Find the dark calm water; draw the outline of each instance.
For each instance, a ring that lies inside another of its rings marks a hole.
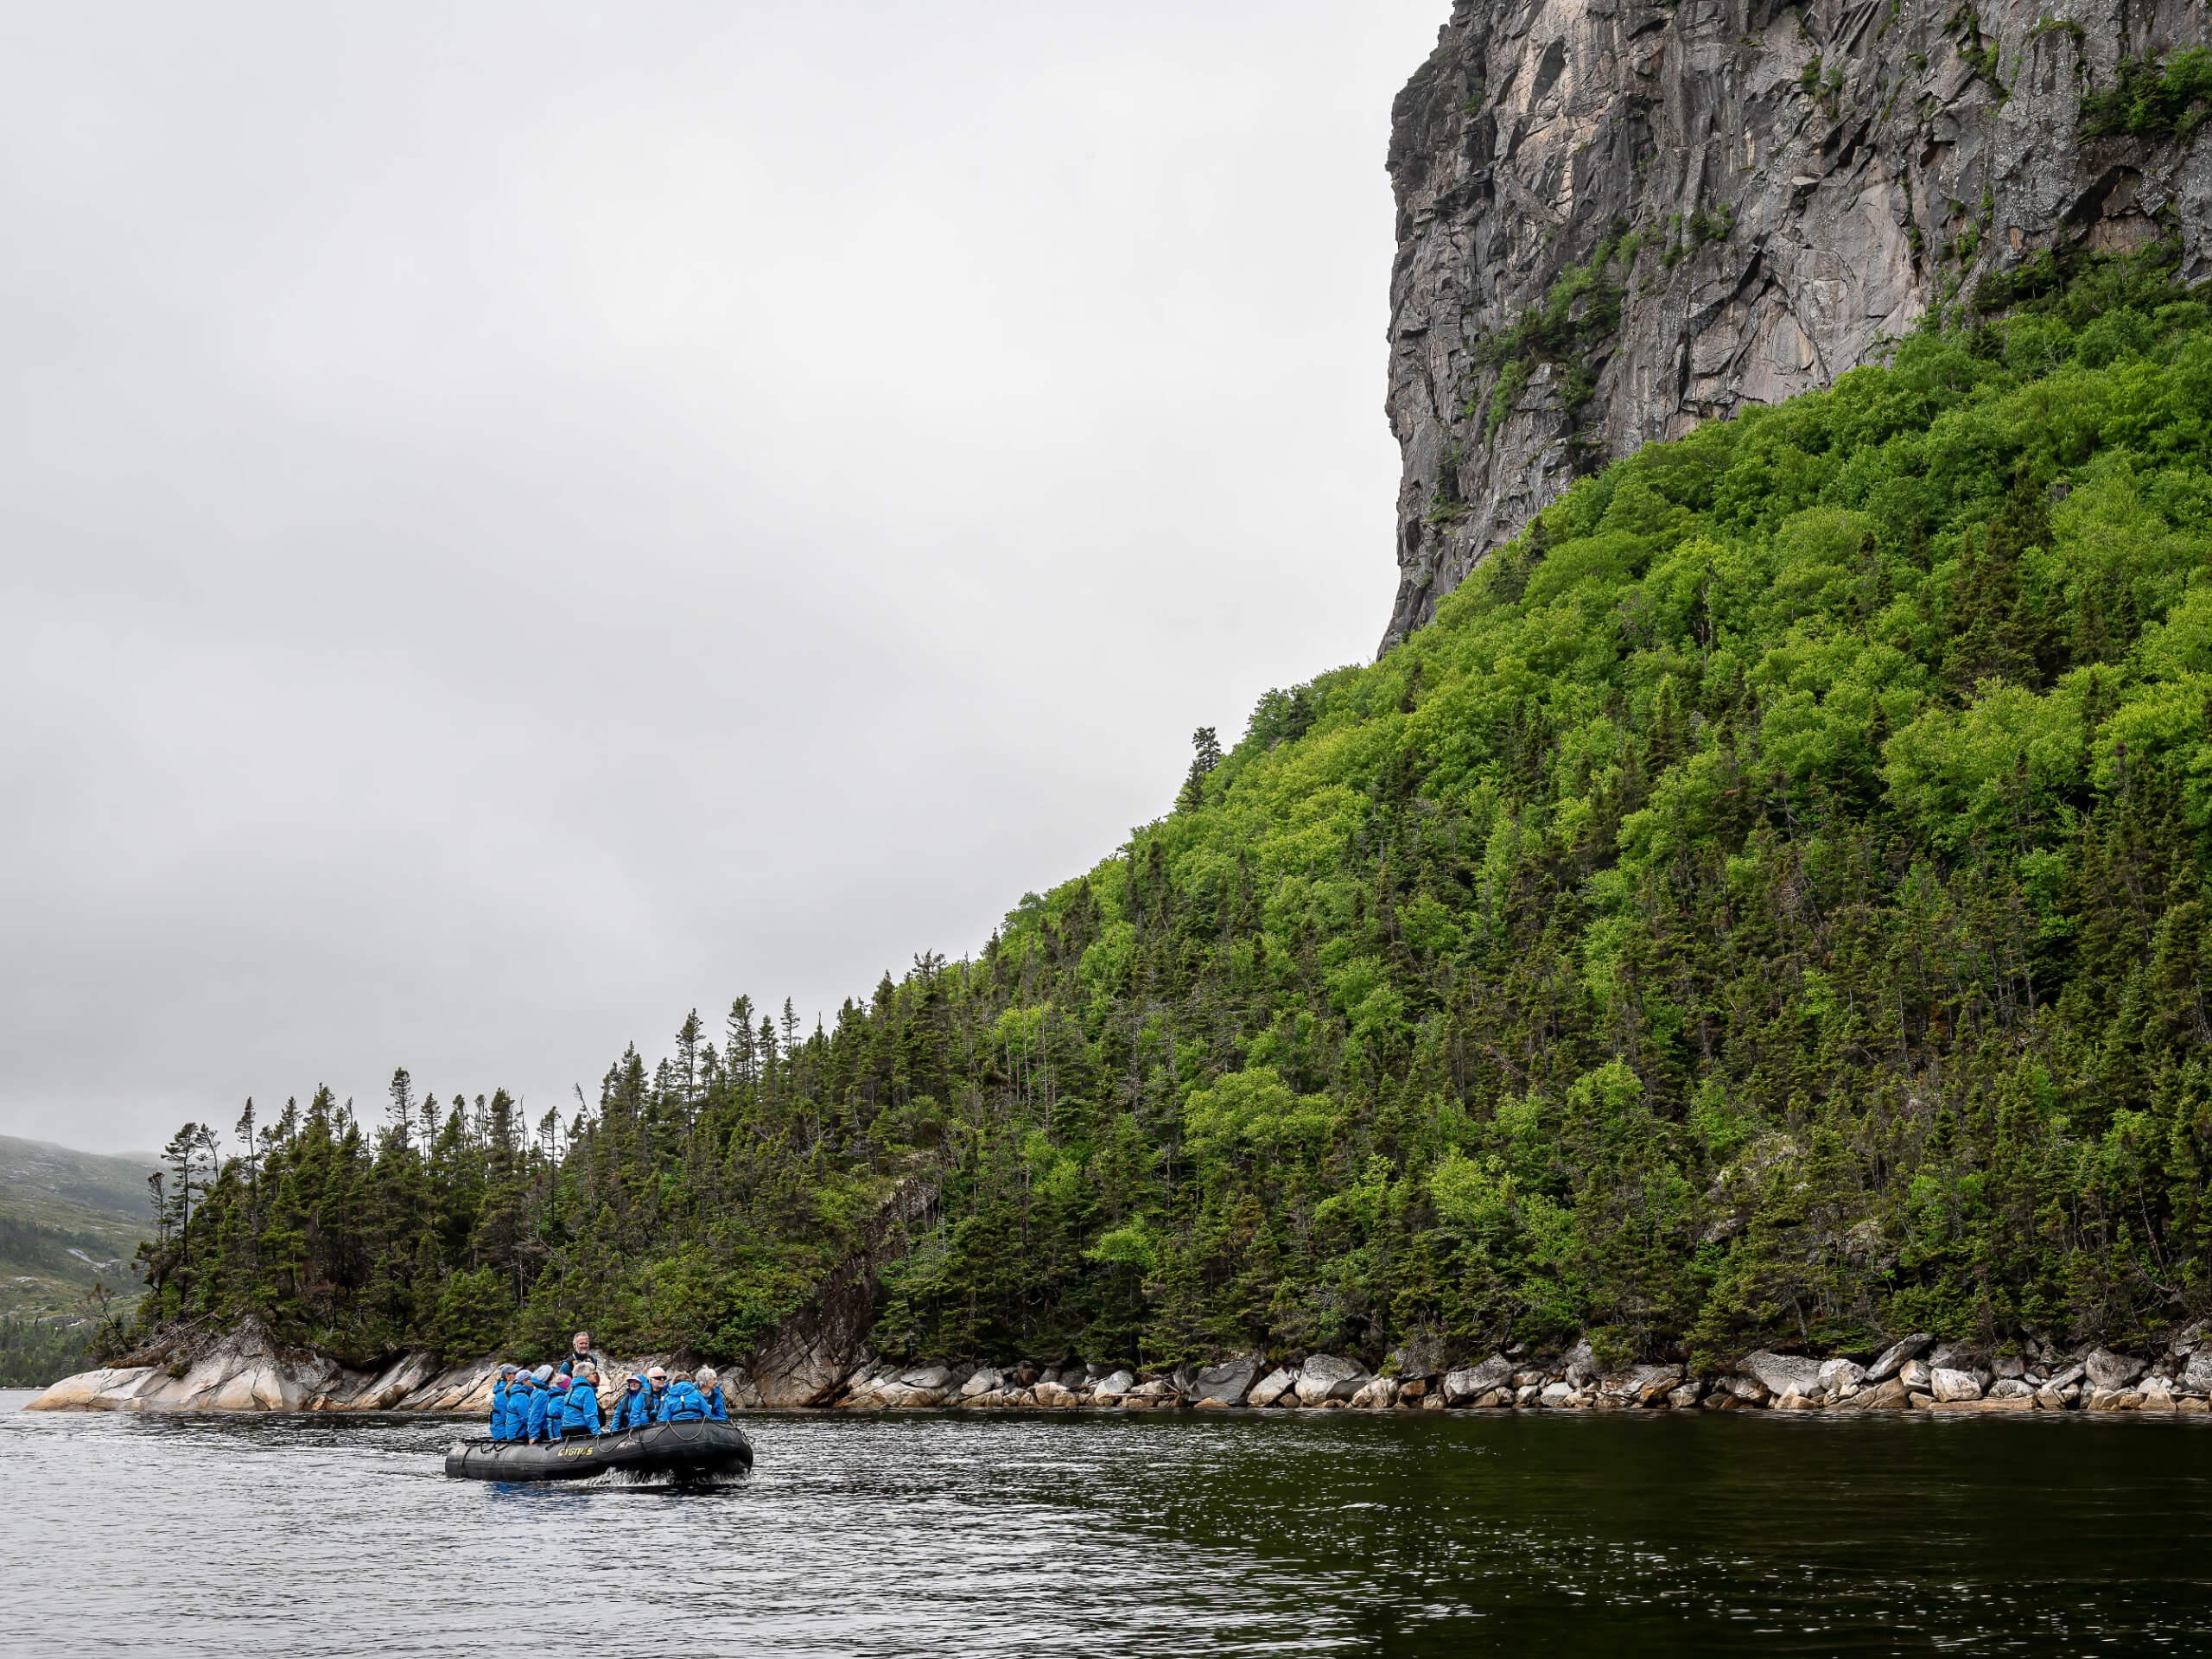
[[[1147,1654],[2106,1654],[2212,1651],[2212,1423],[2136,1420],[1303,1414],[753,1416],[759,1467],[745,1484],[697,1494],[623,1487],[502,1488],[444,1479],[439,1460],[455,1428],[437,1420],[24,1414],[0,1394],[0,1652],[487,1656],[586,1641],[594,1655],[1111,1656]]]

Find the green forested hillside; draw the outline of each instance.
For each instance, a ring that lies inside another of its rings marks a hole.
[[[44,1143],[0,1136],[0,1387],[42,1385],[83,1366],[86,1349],[107,1319],[128,1313],[137,1300],[140,1284],[128,1265],[153,1217],[145,1178],[156,1160],[84,1154]]]
[[[1654,446],[1578,485],[1385,659],[1268,696],[1217,766],[1205,744],[1178,808],[1090,872],[1020,906],[973,962],[925,957],[812,1034],[739,1002],[718,1039],[694,1020],[657,1068],[626,1054],[588,1116],[523,1126],[500,1096],[423,1113],[402,1078],[399,1120],[372,1133],[323,1096],[216,1166],[180,1139],[149,1316],[257,1308],[283,1326],[359,1351],[427,1333],[456,1351],[554,1342],[582,1321],[611,1344],[738,1353],[804,1297],[899,1180],[940,1183],[942,1204],[889,1275],[878,1344],[898,1355],[1173,1358],[1229,1349],[1382,1351],[1421,1338],[1450,1352],[1587,1332],[1610,1354],[1866,1343],[1881,1330],[2122,1339],[2209,1307],[2207,823],[2212,799],[2212,311],[2171,284],[2158,255],[2037,268],[1950,317],[1833,388]]]

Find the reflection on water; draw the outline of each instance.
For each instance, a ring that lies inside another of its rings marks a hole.
[[[2212,1427],[2202,1421],[1453,1414],[752,1415],[758,1467],[743,1484],[694,1493],[639,1486],[499,1487],[445,1480],[439,1462],[455,1427],[434,1419],[24,1415],[0,1395],[0,1630],[55,1651],[403,1656],[583,1639],[598,1653],[930,1654],[1551,1653],[1841,1654],[2212,1652]]]

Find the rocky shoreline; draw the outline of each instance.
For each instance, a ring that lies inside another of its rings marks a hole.
[[[250,1320],[221,1333],[182,1332],[165,1338],[111,1366],[65,1377],[25,1404],[24,1410],[148,1411],[427,1411],[488,1414],[496,1361],[449,1367],[425,1351],[410,1351],[372,1370],[353,1369],[315,1350],[277,1344],[259,1324]]]
[[[1375,1371],[1356,1358],[1315,1353],[1281,1364],[1255,1356],[1150,1370],[1100,1363],[905,1366],[866,1357],[852,1367],[827,1368],[815,1353],[791,1376],[734,1367],[725,1386],[732,1410],[807,1407],[860,1411],[923,1408],[1381,1410],[2117,1412],[2212,1414],[2212,1325],[2183,1331],[2147,1358],[2094,1345],[2063,1352],[2034,1343],[2004,1352],[1914,1332],[1863,1358],[1754,1351],[1719,1371],[1700,1375],[1678,1363],[1603,1368],[1586,1341],[1550,1357],[1510,1348],[1471,1365],[1424,1367],[1421,1357],[1396,1351]],[[447,1366],[426,1351],[407,1352],[373,1370],[352,1369],[312,1350],[283,1346],[251,1322],[219,1335],[177,1336],[118,1365],[62,1379],[25,1406],[29,1410],[487,1413],[496,1359]],[[608,1404],[653,1358],[606,1363],[601,1392]]]
[[[1919,1332],[1901,1338],[1864,1363],[1846,1356],[1822,1359],[1758,1351],[1720,1374],[1698,1376],[1679,1363],[1602,1370],[1586,1342],[1549,1360],[1511,1351],[1456,1369],[1415,1372],[1395,1353],[1375,1373],[1357,1360],[1323,1354],[1271,1368],[1255,1357],[1147,1375],[1094,1364],[973,1368],[862,1366],[829,1404],[846,1408],[942,1408],[1369,1409],[1709,1410],[2010,1412],[2053,1411],[2212,1413],[2212,1330],[2177,1337],[2157,1358],[2145,1359],[2094,1346],[2074,1353],[1995,1354]]]

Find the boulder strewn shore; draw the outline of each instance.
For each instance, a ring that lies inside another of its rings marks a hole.
[[[1517,1348],[1452,1369],[1420,1370],[1395,1352],[1374,1373],[1357,1359],[1320,1353],[1275,1366],[1256,1357],[1141,1375],[1125,1366],[1077,1362],[966,1367],[862,1363],[825,1404],[852,1410],[923,1408],[1381,1409],[1710,1410],[2010,1412],[2063,1410],[2212,1414],[2212,1327],[2178,1334],[2154,1359],[2123,1355],[2097,1345],[2063,1354],[2042,1347],[1999,1352],[1915,1332],[1863,1357],[1752,1352],[1717,1374],[1697,1375],[1677,1363],[1602,1368],[1586,1341],[1560,1356],[1536,1357]]]
[[[2212,1325],[2180,1332],[2150,1358],[2092,1345],[2064,1352],[2036,1343],[1997,1351],[1913,1332],[1863,1357],[1751,1352],[1720,1371],[1700,1374],[1678,1363],[1604,1368],[1586,1340],[1562,1354],[1540,1357],[1516,1347],[1471,1363],[1426,1369],[1402,1350],[1372,1371],[1358,1358],[1318,1352],[1278,1364],[1255,1355],[1147,1372],[1111,1363],[1023,1361],[985,1365],[905,1365],[871,1358],[825,1374],[823,1356],[808,1351],[800,1373],[786,1378],[768,1368],[734,1369],[725,1388],[734,1410],[804,1405],[854,1410],[929,1408],[1384,1410],[1522,1409],[2012,1412],[2051,1411],[2212,1413]],[[447,1366],[425,1351],[400,1355],[373,1371],[351,1369],[311,1350],[282,1346],[251,1322],[216,1337],[173,1339],[165,1351],[130,1356],[137,1363],[76,1375],[51,1386],[25,1410],[224,1411],[410,1411],[481,1415],[488,1411],[496,1359]],[[607,1405],[651,1357],[607,1364],[600,1392]]]

